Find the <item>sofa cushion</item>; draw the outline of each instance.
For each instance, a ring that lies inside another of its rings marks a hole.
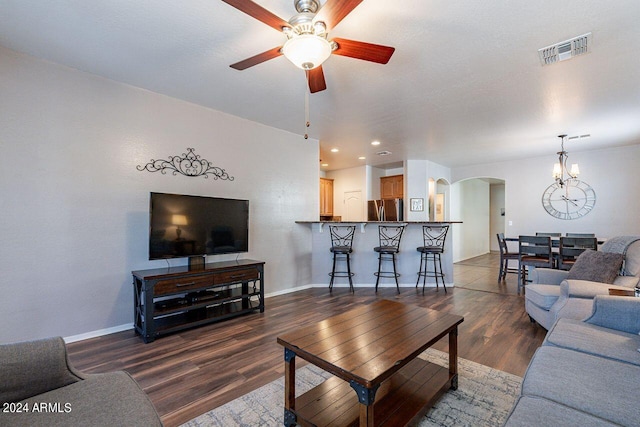
[[[622,425],[636,425],[640,417],[640,408],[635,397],[640,395],[640,366],[594,356],[576,351],[552,346],[542,346],[536,351],[525,376],[522,387],[522,395],[543,397],[561,404]]]
[[[576,260],[575,264],[570,269],[567,279],[589,280],[590,281],[612,284],[620,271],[624,257],[622,254],[601,252],[587,249]]]
[[[121,371],[111,373],[90,375],[84,380],[24,400],[32,409],[34,404],[49,403],[54,405],[48,407],[46,411],[38,412],[4,414],[0,415],[0,425],[23,426],[45,426],[49,427],[58,426],[62,427],[75,426],[138,426],[142,427],[163,426],[150,400],[135,381],[126,372]]]
[[[604,427],[617,425],[583,412],[579,411],[540,397],[521,396],[514,407],[505,424],[505,427],[558,426],[593,427]]]
[[[640,366],[640,352],[636,351],[640,343],[640,336],[595,325],[572,319],[561,318],[554,325],[545,338],[543,345],[551,345],[570,349],[598,356],[634,364]]]
[[[541,308],[548,310],[558,299],[560,295],[560,286],[556,285],[536,284],[531,284],[526,286],[525,291],[525,298]]]

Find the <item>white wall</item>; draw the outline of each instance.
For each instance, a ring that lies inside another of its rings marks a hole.
[[[384,176],[386,171],[384,169],[368,166],[367,165],[367,170],[368,178],[367,176],[368,183],[367,200],[375,200],[380,199],[381,192],[380,185],[380,178]]]
[[[491,251],[500,251],[496,235],[499,233],[505,233],[505,217],[501,215],[501,211],[505,206],[505,184],[490,184],[490,234],[489,238],[490,248]]]
[[[429,221],[429,179],[433,179],[435,185],[434,190],[443,193],[447,194],[445,198],[445,204],[449,206],[448,195],[448,186],[443,184],[442,180],[450,183],[451,173],[449,168],[443,166],[427,160],[407,160],[405,163],[405,176],[404,180],[405,190],[405,205],[406,219],[412,221]],[[410,212],[410,198],[422,198],[424,209],[422,212]],[[456,218],[445,215],[446,220],[459,220]]]
[[[593,210],[584,217],[574,220],[562,220],[554,218],[547,214],[541,203],[541,196],[546,187],[552,184],[551,172],[553,164],[557,159],[553,153],[544,157],[456,168],[452,171],[455,181],[475,177],[491,177],[505,180],[506,235],[511,236],[534,233],[538,231],[563,232],[594,232],[600,239],[620,235],[640,235],[640,222],[637,217],[640,210],[640,199],[637,195],[640,184],[640,175],[638,171],[638,159],[640,159],[640,145],[634,145],[595,151],[570,153],[572,162],[579,163],[581,173],[579,178],[592,186],[597,196],[597,201]]]
[[[318,169],[308,166],[317,164],[318,142],[212,110],[19,54],[0,48],[0,147],[3,165],[0,169],[0,193],[2,204],[0,259],[2,294],[0,301],[0,343],[55,335],[70,336],[126,326],[133,322],[132,270],[167,266],[165,261],[148,261],[148,201],[150,191],[250,199],[250,252],[239,257],[266,260],[265,289],[269,294],[309,283],[311,239],[309,228],[295,224],[295,220],[316,220],[318,209]],[[197,154],[228,171],[236,180],[226,181],[137,171],[135,167],[153,160],[183,153],[188,146],[195,148]],[[209,257],[208,261],[235,259],[233,255]],[[184,264],[184,260],[171,260],[172,265]]]
[[[425,221],[429,220],[428,215],[429,211],[428,207],[429,189],[428,183],[429,179],[428,172],[428,161],[422,160],[408,160],[405,162],[406,170],[404,177],[405,195],[404,199],[405,203],[405,219],[409,221]],[[410,200],[413,198],[423,199],[423,211],[411,211]]]
[[[490,225],[489,202],[490,197],[489,184],[483,180],[471,179],[454,183],[450,189],[451,199],[450,207],[451,213],[451,219],[462,221],[462,224],[455,224],[453,238],[453,263],[484,254],[490,251],[488,238]]]
[[[358,167],[345,169],[335,171],[327,172],[326,177],[334,179],[334,216],[340,216],[344,219],[346,218],[344,192],[361,191],[362,203],[359,220],[366,220],[367,184],[367,172],[365,166]]]

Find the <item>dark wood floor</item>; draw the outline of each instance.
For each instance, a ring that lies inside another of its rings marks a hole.
[[[167,427],[176,426],[278,378],[283,375],[283,348],[276,343],[276,336],[297,327],[311,324],[354,307],[385,298],[461,315],[465,318],[459,329],[459,357],[522,376],[536,348],[541,344],[546,331],[530,322],[525,312],[522,296],[517,296],[515,274],[509,274],[506,283],[497,284],[499,256],[493,253],[455,264],[454,279],[456,287],[445,294],[442,289],[427,288],[425,294],[412,288],[403,288],[399,296],[393,288],[381,288],[376,296],[372,289],[358,287],[353,295],[345,288],[335,288],[331,294],[326,288],[311,289],[266,299],[266,313],[250,315],[164,337],[146,345],[131,330],[74,343],[68,345],[71,362],[82,371],[93,373],[126,370],[138,381],[151,398]],[[448,343],[446,337],[434,347],[446,351]]]

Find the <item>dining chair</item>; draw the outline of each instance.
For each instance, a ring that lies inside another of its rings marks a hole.
[[[524,290],[525,282],[527,282],[527,267],[544,268],[553,268],[554,264],[551,237],[547,236],[523,236],[519,236],[518,267],[518,294],[520,294],[521,289]]]
[[[591,237],[592,238],[597,236],[593,233],[571,233],[567,232],[565,235],[567,237],[587,237],[587,238]]]
[[[597,250],[597,238],[593,237],[560,237],[560,243],[557,263],[557,267],[562,270],[570,270],[579,255],[587,249]]]
[[[503,233],[498,233],[497,236],[500,252],[500,269],[499,273],[498,282],[505,280],[507,272],[514,273],[518,272],[518,268],[509,268],[508,265],[509,261],[512,260],[517,261],[519,256],[518,252],[510,252],[506,241]]]
[[[536,232],[536,236],[545,237],[550,237],[552,238],[551,243],[552,243],[552,247],[557,248],[559,247],[559,238],[561,237],[562,233],[556,232]]]

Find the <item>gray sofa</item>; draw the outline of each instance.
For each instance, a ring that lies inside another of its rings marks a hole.
[[[583,321],[561,318],[549,330],[542,345],[536,352],[525,374],[520,395],[505,424],[510,427],[525,426],[638,426],[640,422],[640,350],[640,298],[598,295],[593,300],[592,315]]]
[[[532,283],[525,286],[525,309],[531,318],[547,330],[560,318],[566,318],[580,320],[588,316],[591,311],[593,298],[597,295],[609,295],[609,289],[628,290],[633,290],[640,280],[640,236],[620,236],[608,240],[602,247],[601,252],[620,253],[625,257],[622,269],[612,284],[603,283],[586,280],[567,280],[570,271],[542,268],[536,268],[531,273]]]
[[[0,345],[0,426],[142,426],[140,427],[162,426],[161,421],[151,402],[145,393],[128,373],[122,371],[103,374],[84,374],[74,369],[69,362],[63,338],[56,337],[42,340],[10,344]]]

